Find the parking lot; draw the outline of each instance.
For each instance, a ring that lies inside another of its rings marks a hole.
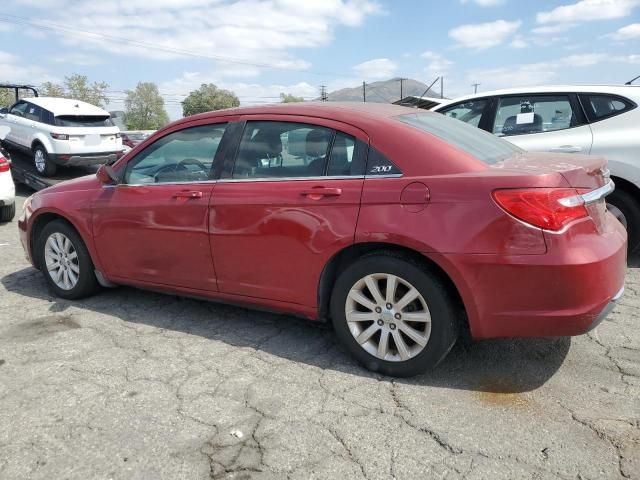
[[[125,288],[107,290],[93,298],[75,303],[61,300],[49,294],[42,276],[25,261],[15,222],[0,227],[0,479],[71,479],[330,478],[402,479],[425,478],[571,478],[640,478],[640,331],[637,314],[640,308],[640,268],[629,268],[625,295],[609,320],[587,335],[570,339],[506,340],[458,344],[436,371],[410,379],[384,378],[362,369],[342,350],[328,327],[284,316]],[[19,189],[19,204],[29,192]]]

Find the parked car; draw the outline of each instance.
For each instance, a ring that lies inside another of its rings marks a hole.
[[[468,328],[474,338],[581,335],[599,323],[622,293],[626,266],[626,231],[605,208],[605,197],[613,189],[603,157],[559,154],[530,154],[490,134],[441,115],[393,105],[306,103],[224,110],[187,117],[160,130],[113,165],[100,167],[97,174],[55,185],[28,198],[18,225],[27,256],[59,297],[74,300],[94,293],[99,285],[123,284],[287,312],[313,319],[331,319],[338,337],[349,351],[368,368],[392,375],[413,375],[437,364],[449,351],[461,330]]]
[[[0,146],[0,222],[9,222],[14,218],[16,209],[15,202],[15,188],[11,172],[11,160],[8,152]]]
[[[152,132],[146,131],[121,131],[122,144],[127,147],[132,148],[147,138]]]
[[[31,154],[37,172],[44,176],[54,176],[58,166],[94,165],[112,163],[121,155],[123,150],[119,130],[113,123],[108,112],[96,106],[77,100],[48,97],[34,97],[20,100],[0,115],[0,125],[11,128],[4,140],[5,146]]]
[[[616,190],[607,199],[607,207],[627,228],[629,237],[629,250],[635,249],[640,243],[640,109],[636,108],[640,100],[640,86],[555,86],[514,88],[461,97],[436,106],[433,110],[458,119],[504,138],[525,150],[593,154],[606,156]]]

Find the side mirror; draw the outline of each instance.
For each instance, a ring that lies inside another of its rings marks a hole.
[[[105,185],[114,185],[119,184],[120,180],[118,176],[111,166],[107,165],[101,165],[97,171],[96,176],[101,183]]]

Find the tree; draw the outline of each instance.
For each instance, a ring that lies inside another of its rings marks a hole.
[[[303,97],[294,96],[293,94],[284,93],[280,93],[281,104],[282,103],[290,103],[301,102],[305,101]]]
[[[151,82],[139,82],[134,90],[127,90],[125,102],[125,123],[128,129],[133,130],[154,130],[159,128],[169,122],[168,115],[164,107],[164,100],[159,94],[157,85]]]
[[[101,107],[106,106],[109,102],[106,92],[110,85],[105,82],[95,82],[89,83],[87,76],[76,74],[66,77],[62,85],[49,82],[45,82],[40,89],[41,96],[47,96],[69,98],[79,100]]]
[[[214,84],[202,84],[199,89],[193,91],[187,96],[183,102],[183,116],[188,116],[200,113],[239,106],[240,102],[237,96],[232,92],[228,90],[220,89]]]
[[[14,89],[2,88],[0,91],[0,108],[5,107],[9,107],[15,103],[15,98]]]

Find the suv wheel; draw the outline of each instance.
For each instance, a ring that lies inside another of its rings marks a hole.
[[[628,251],[632,252],[637,249],[640,243],[640,205],[630,194],[625,191],[620,189],[616,189],[606,198],[608,210],[626,227],[628,238]]]
[[[444,358],[456,341],[458,329],[456,306],[445,287],[437,277],[403,257],[388,253],[379,253],[363,257],[352,264],[343,271],[336,282],[331,301],[332,320],[337,335],[345,346],[363,365],[371,370],[394,376],[412,376],[434,367]]]
[[[93,264],[86,246],[77,232],[66,222],[59,220],[54,220],[45,226],[37,240],[37,248],[38,262],[48,284],[57,296],[67,299],[79,299],[90,295],[96,292],[98,288],[98,283],[94,271]]]
[[[0,222],[9,222],[14,218],[16,210],[16,207],[15,202],[10,205],[7,205],[0,207]]]
[[[44,176],[48,177],[52,176],[56,173],[57,167],[49,158],[48,154],[45,148],[41,145],[36,145],[33,150],[34,165],[38,173]]]

